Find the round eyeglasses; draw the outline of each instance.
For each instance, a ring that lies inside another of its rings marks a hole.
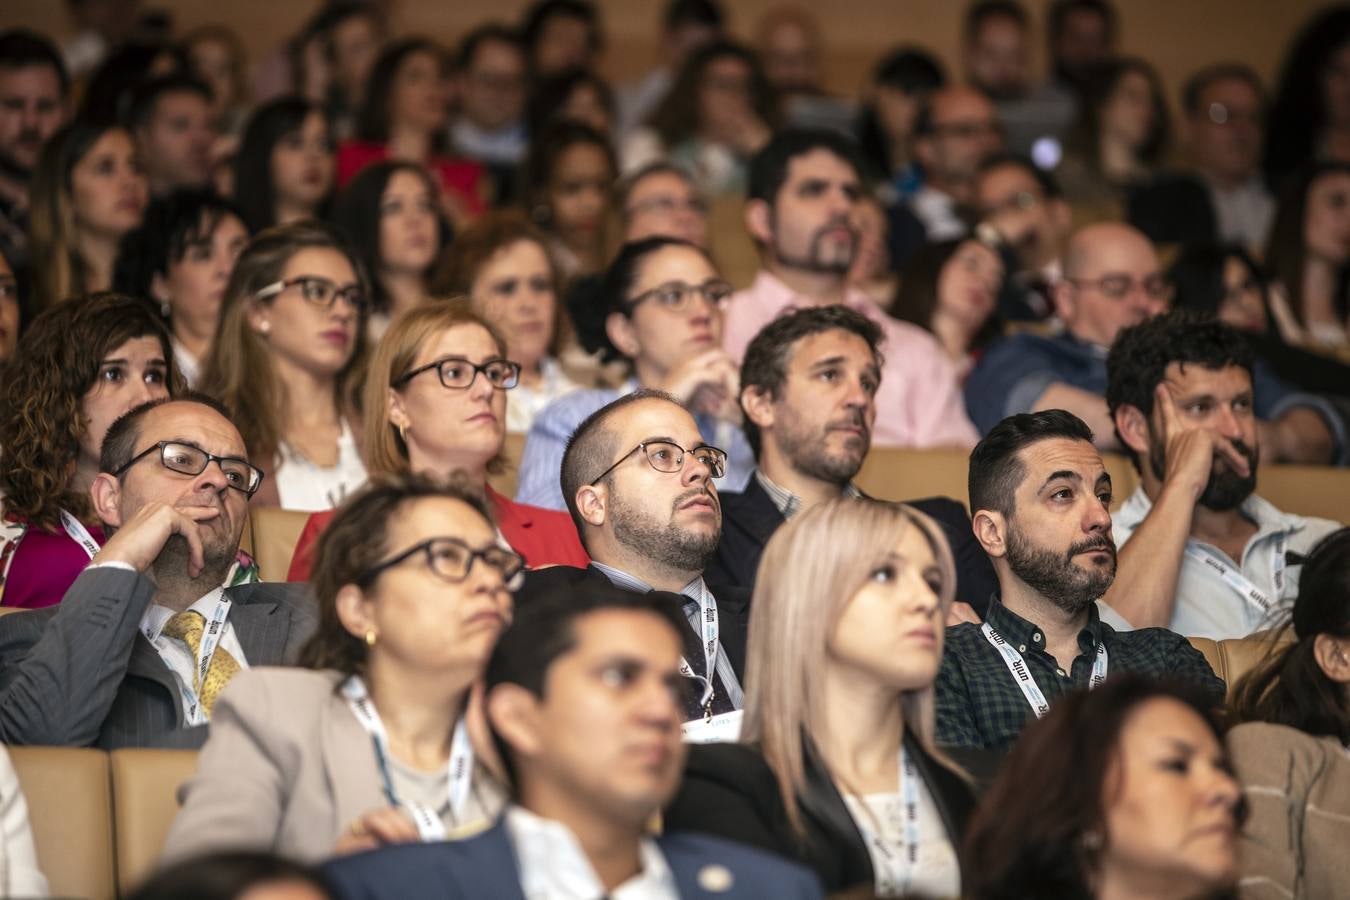
[[[251,497],[257,490],[263,480],[264,472],[241,458],[217,456],[191,444],[175,441],[161,441],[137,454],[110,474],[119,477],[139,461],[158,451],[162,465],[171,471],[193,476],[201,474],[212,461],[217,462],[225,476],[227,486],[240,491]]]
[[[461,357],[446,357],[407,372],[394,382],[395,386],[402,386],[419,374],[433,369],[437,370],[439,380],[444,387],[454,389],[467,389],[471,387],[480,372],[495,390],[510,390],[518,385],[521,368],[520,364],[504,359],[492,359],[480,364],[475,364]]]
[[[479,549],[473,549],[460,539],[451,537],[437,537],[422,541],[369,569],[361,576],[360,584],[369,585],[384,571],[401,563],[418,554],[422,554],[427,568],[437,577],[449,583],[461,583],[468,577],[475,560],[480,559],[490,567],[497,570],[507,587],[515,587],[511,584],[524,569],[524,560],[512,551],[495,544]]]
[[[724,476],[727,457],[727,453],[720,449],[706,445],[700,445],[689,451],[672,442],[655,440],[642,442],[626,453],[613,464],[588,484],[594,486],[630,457],[641,451],[652,468],[660,473],[673,474],[682,471],[684,460],[686,453],[692,454],[697,461],[709,470],[710,478],[719,479]]]

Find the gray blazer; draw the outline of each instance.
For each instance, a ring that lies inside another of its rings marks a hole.
[[[142,574],[115,567],[95,567],[81,573],[58,606],[0,616],[0,738],[5,744],[116,747],[200,747],[206,737],[207,726],[186,726],[174,676],[138,628],[154,593],[154,584]],[[315,607],[305,584],[260,583],[227,589],[233,604],[229,620],[250,666],[291,663],[316,626]]]

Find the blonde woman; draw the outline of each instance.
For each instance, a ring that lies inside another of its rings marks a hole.
[[[863,896],[958,897],[961,881],[956,850],[974,801],[964,777],[934,749],[934,682],[942,654],[944,618],[952,600],[955,575],[951,555],[939,527],[925,515],[905,505],[842,497],[803,512],[780,528],[769,541],[760,566],[749,625],[744,716],[740,744],[713,744],[692,748],[682,790],[666,812],[665,827],[716,834],[794,858],[815,870],[828,893],[860,891]]]

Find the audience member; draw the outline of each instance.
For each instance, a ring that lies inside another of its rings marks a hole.
[[[249,108],[249,91],[245,80],[246,58],[245,50],[238,34],[230,28],[222,25],[205,25],[194,29],[183,36],[181,43],[193,74],[209,88],[211,100],[211,122],[216,133],[227,138],[236,137],[242,132]]]
[[[155,200],[148,206],[142,226],[123,237],[116,262],[114,286],[118,291],[157,302],[162,315],[168,322],[175,366],[190,387],[198,380],[202,362],[208,356],[215,336],[221,304],[233,267],[249,238],[241,210],[207,190],[183,190]]]
[[[617,134],[625,135],[642,124],[669,93],[677,73],[681,71],[690,53],[724,36],[725,17],[719,0],[667,0],[661,20],[662,30],[656,44],[662,55],[661,61],[640,80],[619,86],[617,93]]]
[[[710,196],[742,194],[746,187],[748,160],[768,142],[779,120],[777,101],[757,57],[748,47],[728,39],[717,39],[690,52],[673,85],[642,127],[629,133],[622,147],[623,170],[630,173],[658,160],[668,160],[689,172],[701,193]]]
[[[28,260],[27,251],[31,180],[43,146],[62,125],[67,115],[69,79],[57,49],[44,35],[25,29],[14,29],[0,33],[0,252],[14,269],[24,268]]]
[[[1333,4],[1313,15],[1290,41],[1281,67],[1267,121],[1263,163],[1267,183],[1278,191],[1283,189],[1286,181],[1313,161],[1333,161],[1350,162],[1350,96],[1341,73],[1350,61],[1350,8]]]
[[[0,745],[0,893],[7,897],[48,897],[48,882],[40,869],[29,820],[28,807],[10,755]]]
[[[547,237],[518,212],[489,213],[456,238],[444,263],[440,286],[450,294],[468,296],[474,311],[505,338],[504,356],[520,366],[519,382],[507,399],[506,431],[526,434],[539,413],[553,401],[581,387],[558,358],[570,338],[570,328],[558,301],[559,274],[547,250]]]
[[[307,862],[392,843],[466,836],[488,825],[503,804],[502,787],[483,757],[491,758],[489,738],[471,713],[470,689],[481,677],[492,648],[511,615],[510,583],[524,567],[520,556],[499,545],[487,505],[470,477],[439,479],[405,474],[379,477],[342,506],[319,539],[313,581],[319,624],[298,658],[301,668],[256,669],[235,679],[215,710],[212,733],[201,754],[196,776],[184,788],[182,806],[165,840],[164,857],[171,862],[212,850],[264,850]]]
[[[430,280],[432,270],[449,240],[449,229],[439,212],[438,188],[421,165],[401,161],[384,161],[365,167],[339,196],[333,216],[336,225],[349,237],[370,278],[372,288],[370,325],[377,337],[394,317],[431,299]]]
[[[162,197],[177,189],[204,189],[210,182],[213,144],[217,136],[212,120],[210,88],[192,76],[178,74],[152,79],[138,85],[131,96],[126,122],[136,141],[138,153],[152,197]]]
[[[971,370],[977,356],[1001,333],[996,308],[1006,274],[999,253],[980,240],[969,238],[927,244],[912,256],[901,271],[896,300],[890,311],[897,319],[917,325],[934,335],[962,378]]]
[[[106,126],[123,123],[137,90],[142,84],[160,78],[180,74],[188,69],[187,59],[179,46],[166,40],[165,35],[139,39],[117,47],[91,75],[82,81],[83,91],[72,119],[90,124]]]
[[[577,122],[589,126],[602,136],[613,137],[615,109],[613,93],[608,83],[593,71],[582,69],[571,69],[536,82],[528,98],[525,117],[529,134],[540,134],[557,121]]]
[[[1119,221],[1125,217],[1129,191],[1150,181],[1165,158],[1170,136],[1170,117],[1159,77],[1153,66],[1143,59],[1132,57],[1105,63],[1084,86],[1078,117],[1066,141],[1064,158],[1055,173],[1074,212],[1075,223],[1083,225],[1101,221]]]
[[[747,350],[740,377],[746,436],[756,452],[757,470],[742,493],[720,493],[724,515],[722,537],[706,575],[712,583],[753,588],[766,542],[781,525],[804,510],[840,496],[863,497],[853,480],[867,455],[877,416],[876,396],[881,380],[881,328],[866,316],[842,306],[807,307],[776,318],[757,335]],[[941,524],[957,562],[955,596],[982,609],[996,585],[988,559],[972,534],[970,520],[959,503],[943,498],[930,498],[909,504]]]
[[[1250,897],[1274,889],[1293,897],[1335,896],[1350,876],[1343,852],[1347,815],[1345,782],[1350,778],[1350,761],[1344,749],[1350,738],[1350,710],[1346,690],[1350,669],[1345,655],[1350,632],[1350,529],[1343,529],[1322,540],[1304,562],[1298,595],[1279,634],[1293,640],[1272,646],[1269,656],[1239,681],[1231,702],[1234,717],[1240,724],[1228,733],[1226,742],[1250,810],[1244,829],[1240,858],[1243,881],[1251,886]]]
[[[518,501],[560,510],[570,503],[559,484],[558,474],[565,447],[582,421],[605,405],[642,387],[672,394],[689,407],[704,441],[724,449],[728,455],[726,487],[733,490],[745,486],[753,466],[753,454],[741,431],[737,366],[721,347],[723,303],[732,290],[720,277],[703,249],[671,238],[651,238],[624,246],[602,280],[592,303],[605,312],[602,336],[581,335],[584,347],[595,343],[632,364],[630,379],[619,388],[576,391],[540,410],[531,426],[519,467]]]
[[[641,168],[622,179],[617,188],[616,204],[621,222],[623,243],[637,242],[651,237],[666,237],[685,241],[705,249],[708,244],[708,207],[692,179],[683,169],[671,163],[658,161]]]
[[[1350,234],[1350,162],[1324,162],[1310,165],[1281,193],[1265,254],[1265,263],[1275,282],[1274,304],[1288,306],[1288,315],[1276,318],[1286,341],[1322,351],[1343,352],[1350,348],[1350,257],[1350,242],[1345,235]]]
[[[605,588],[583,592],[557,591],[521,607],[492,654],[486,679],[486,704],[493,737],[513,781],[511,804],[491,831],[470,840],[430,846],[408,845],[332,862],[324,870],[339,897],[376,899],[431,895],[456,898],[501,897],[780,897],[794,900],[823,897],[814,875],[777,857],[716,838],[667,832],[652,839],[648,825],[678,786],[686,752],[680,740],[680,660],[683,626],[667,598]]]
[[[921,107],[915,130],[914,153],[923,173],[923,184],[910,195],[907,206],[922,223],[928,240],[943,240],[963,236],[969,229],[967,208],[974,202],[975,177],[984,161],[1002,150],[1002,131],[994,105],[985,95],[969,87],[946,86],[933,91]]]
[[[604,36],[599,12],[591,0],[535,0],[522,16],[520,31],[531,76],[537,80],[573,68],[591,68],[603,48]]]
[[[1322,537],[1340,526],[1330,521],[1286,514],[1254,494],[1263,440],[1258,440],[1253,353],[1234,329],[1221,323],[1173,315],[1155,318],[1123,331],[1108,355],[1106,399],[1118,438],[1140,474],[1140,485],[1117,512],[1115,538],[1122,548],[1135,545],[1166,582],[1162,593],[1130,592],[1110,598],[1112,624],[1118,628],[1161,625],[1184,635],[1222,639],[1242,637],[1273,624],[1270,619],[1298,593],[1298,563]]]
[[[995,103],[1008,147],[1014,152],[1024,155],[1043,154],[1050,141],[1058,144],[1074,120],[1076,109],[1075,95],[1056,84],[1032,87],[1030,70],[1030,22],[1025,9],[1014,0],[978,0],[967,9],[963,29],[962,54],[967,83],[984,93]]]
[[[1118,14],[1111,0],[1052,0],[1047,13],[1047,47],[1050,58],[1052,80],[1058,85],[1076,93],[1080,92],[1093,72],[1114,57],[1119,27]]]
[[[499,203],[513,197],[515,173],[527,150],[529,134],[524,123],[527,77],[524,49],[516,32],[500,24],[488,24],[471,31],[460,43],[455,59],[457,112],[450,127],[450,141],[455,152],[484,166],[495,182],[494,199]]]
[[[235,162],[235,200],[244,214],[245,222],[254,234],[272,226],[326,216],[335,179],[335,158],[330,121],[319,105],[293,96],[278,99],[259,107],[248,121]]]
[[[831,95],[825,90],[823,66],[825,30],[822,23],[811,10],[801,5],[791,4],[772,7],[760,17],[756,30],[756,49],[763,64],[765,76],[779,101],[784,120],[794,127],[819,127],[848,133],[857,111],[853,103]]]
[[[443,478],[459,470],[480,486],[491,508],[501,537],[534,568],[556,564],[583,565],[589,560],[580,544],[574,526],[566,514],[516,503],[492,489],[486,476],[500,470],[505,433],[505,392],[516,386],[520,365],[504,357],[507,346],[495,330],[461,303],[435,303],[409,311],[396,318],[377,347],[366,377],[364,396],[364,451],[372,472],[379,474],[424,473]],[[314,541],[333,516],[331,509],[311,516],[296,545],[288,577],[295,582],[311,577]]]
[[[748,691],[740,744],[716,744],[690,750],[683,787],[663,816],[665,827],[712,833],[765,849],[810,866],[831,893],[864,889],[873,897],[958,896],[962,880],[956,853],[975,799],[966,778],[934,745],[933,683],[942,654],[942,627],[956,579],[951,555],[938,524],[909,506],[834,498],[811,508],[782,527],[769,542],[755,592],[747,662]]]
[[[909,199],[921,186],[923,177],[914,155],[914,145],[920,111],[931,93],[946,84],[946,75],[939,60],[922,47],[907,46],[894,50],[877,64],[865,93],[856,128],[860,153],[871,177],[880,179],[883,199],[890,205]]]
[[[864,294],[881,310],[890,313],[894,304],[899,280],[892,264],[889,212],[875,194],[863,193],[857,200],[849,220],[857,237],[857,246],[846,277],[848,285]]]
[[[956,372],[936,340],[920,328],[888,318],[861,292],[848,286],[846,277],[858,245],[850,217],[861,193],[859,161],[853,143],[845,137],[826,131],[791,130],[780,133],[753,159],[744,225],[760,248],[762,267],[751,287],[735,294],[728,305],[723,344],[734,359],[742,358],[754,334],[788,308],[843,304],[868,316],[883,328],[883,379],[877,401],[880,417],[874,440],[884,446],[969,446],[977,437],[962,408]]]
[[[345,138],[354,132],[357,115],[364,102],[367,83],[386,36],[386,29],[379,3],[368,0],[341,0],[321,6],[291,43],[291,83],[277,93],[295,93],[321,106],[330,122],[335,134]]]
[[[99,471],[99,455],[108,427],[129,410],[149,400],[166,398],[177,391],[169,337],[163,324],[141,299],[103,292],[70,299],[43,312],[31,323],[11,362],[25,376],[0,379],[0,444],[5,448],[5,464],[0,467],[0,488],[5,516],[0,526],[0,572],[4,607],[35,608],[56,604],[105,539],[88,492]]]
[[[18,283],[14,270],[0,252],[0,373],[4,372],[4,367],[13,357],[19,341],[21,326],[26,323],[23,315]]]
[[[1032,725],[1007,759],[974,815],[964,848],[970,900],[1032,897],[1115,898],[1164,897],[1179,900],[1216,900],[1229,896],[1238,876],[1238,832],[1244,815],[1240,789],[1232,774],[1210,706],[1211,697],[1200,697],[1184,687],[1136,676],[1119,676],[1093,692],[1081,691],[1060,701],[1044,720]]]
[[[591,275],[603,270],[607,250],[606,215],[619,166],[608,139],[585,124],[560,120],[542,134],[534,136],[522,170],[522,206],[550,238],[550,250],[561,270],[565,284],[580,276]]]
[[[90,494],[94,512],[110,537],[70,587],[59,607],[0,617],[0,735],[6,743],[102,747],[200,746],[219,690],[244,666],[278,664],[290,660],[313,628],[313,613],[303,585],[255,584],[227,586],[252,498],[264,473],[248,461],[240,433],[214,401],[198,395],[141,404],[109,427]]]
[[[353,138],[339,145],[337,159],[337,184],[342,189],[366,166],[389,158],[421,165],[432,174],[439,188],[439,201],[448,219],[459,229],[485,208],[488,194],[484,170],[478,163],[449,156],[450,59],[444,48],[426,38],[406,38],[383,49],[372,70]]]
[[[1005,154],[989,158],[980,168],[975,183],[975,203],[981,220],[988,228],[977,226],[977,233],[998,250],[1008,273],[999,302],[999,313],[1003,319],[1039,321],[1048,318],[1054,310],[1053,290],[1063,273],[1062,258],[1072,225],[1070,208],[1054,175],[1035,166],[1028,158]]]
[[[1120,632],[1099,617],[1096,599],[1119,604],[1122,597],[1163,595],[1163,579],[1141,547],[1130,548],[1118,579],[1116,545],[1112,542],[1111,481],[1085,423],[1061,409],[1009,417],[991,431],[971,453],[969,487],[975,536],[992,559],[999,585],[982,624],[964,622],[947,629],[947,646],[937,681],[937,740],[942,745],[1007,750],[1026,725],[1076,689],[1098,687],[1110,673],[1133,672],[1155,677],[1164,675],[1191,680],[1215,706],[1222,704],[1226,688],[1204,657],[1181,636],[1160,627]]]
[[[119,240],[140,224],[147,201],[147,189],[131,134],[119,126],[99,126],[76,121],[58,130],[44,146],[34,173],[30,213],[29,259],[42,261],[33,268],[38,307],[47,306],[76,295],[111,288]]]
[[[230,851],[191,858],[158,870],[127,895],[128,900],[183,900],[186,896],[198,900],[331,900],[333,894],[313,869],[271,854],[243,851]]]
[[[65,64],[75,78],[87,75],[98,66],[113,49],[137,38],[138,15],[140,11],[140,0],[116,3],[100,2],[93,0],[78,0],[67,5],[75,33],[66,39],[62,47]]]
[[[310,511],[333,507],[365,480],[366,471],[359,453],[354,428],[356,400],[366,361],[367,280],[357,258],[333,228],[313,221],[275,227],[256,236],[240,255],[225,292],[215,341],[203,370],[200,388],[228,408],[243,435],[251,457],[262,462],[271,476],[258,500],[262,504]]]
[[[995,343],[982,357],[966,383],[966,405],[978,427],[986,431],[1007,415],[1045,409],[1066,409],[1084,420],[1097,436],[1099,448],[1108,449],[1119,447],[1104,396],[1107,385],[1106,354],[1122,330],[1164,310],[1172,292],[1151,244],[1136,229],[1117,223],[1101,223],[1083,228],[1071,238],[1064,257],[1063,277],[1055,286],[1055,305],[1066,330],[1058,335],[1017,334]],[[1345,423],[1341,414],[1320,398],[1297,394],[1263,370],[1258,370],[1255,409],[1261,420],[1262,444],[1273,461],[1329,462],[1345,453]]]
[[[685,661],[680,674],[696,683],[685,694],[684,715],[690,740],[713,740],[735,725],[743,704],[741,682],[745,652],[749,590],[707,585],[703,574],[717,547],[723,521],[715,482],[725,473],[726,452],[704,442],[692,417],[671,394],[642,389],[618,399],[593,413],[574,431],[562,461],[560,479],[568,510],[592,563],[586,570],[561,566],[529,573],[519,600],[523,605],[539,594],[563,585],[583,592],[590,585],[612,583],[622,588],[643,592],[665,591],[678,596],[670,602],[682,606],[689,627],[682,629]]]

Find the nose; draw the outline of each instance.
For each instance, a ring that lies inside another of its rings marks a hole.
[[[476,400],[491,399],[494,389],[491,384],[486,373],[481,371],[475,371],[473,379],[468,389],[469,396]]]
[[[683,710],[667,684],[662,679],[652,678],[635,699],[636,713],[643,724],[664,732],[676,729],[683,717]]]
[[[471,593],[480,594],[506,593],[505,586],[500,570],[490,565],[481,557],[475,557],[472,561],[465,580],[466,586]]]
[[[1220,432],[1223,436],[1231,439],[1243,437],[1244,431],[1231,404],[1222,404],[1219,409],[1217,425]]]
[[[1230,810],[1236,809],[1241,797],[1241,789],[1236,780],[1229,772],[1217,766],[1211,766],[1208,771],[1206,788],[1206,803],[1213,805],[1219,805]]]
[[[227,489],[229,482],[218,460],[211,460],[204,469],[197,477],[193,486],[195,491],[203,491],[208,490],[218,492],[222,492]]]
[[[1112,523],[1111,516],[1106,504],[1098,500],[1096,496],[1091,496],[1083,522],[1083,528],[1086,533],[1093,534],[1104,532],[1109,535]]]
[[[711,467],[705,463],[698,460],[693,453],[685,452],[681,472],[681,483],[685,485],[693,485],[701,482],[711,487]]]

